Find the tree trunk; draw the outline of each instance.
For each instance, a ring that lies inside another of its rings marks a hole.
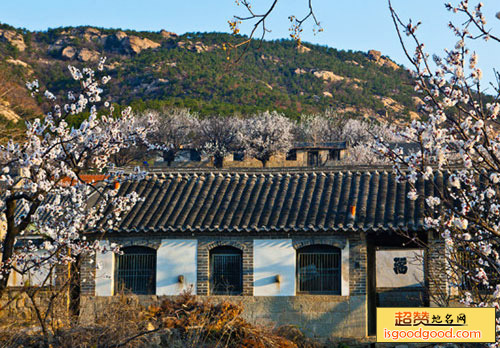
[[[69,273],[68,292],[68,307],[69,315],[72,320],[78,320],[80,307],[80,298],[81,294],[80,279],[80,275],[81,257],[79,254],[76,258],[76,262],[73,262],[68,265],[69,269]]]
[[[2,253],[2,261],[1,259],[3,265],[8,264],[8,260],[13,256],[14,250],[15,239],[17,235],[17,229],[15,225],[15,216],[16,202],[13,200],[7,202],[6,207],[7,231],[4,239],[2,243],[3,248]],[[0,280],[0,297],[7,287],[10,274],[12,270],[10,266],[6,268],[1,272],[2,276]]]
[[[168,166],[170,167],[172,162],[175,160],[175,155],[176,155],[175,151],[169,150],[163,152],[163,157],[164,161],[166,161]]]

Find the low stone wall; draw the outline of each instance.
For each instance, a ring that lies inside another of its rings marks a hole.
[[[36,321],[36,314],[31,300],[25,292],[14,289],[10,289],[0,297],[0,322],[4,321],[12,323],[14,321],[19,323],[24,322],[31,322]],[[51,300],[50,299],[52,294],[45,291],[39,291],[35,298],[38,309],[43,312],[47,311],[47,306]],[[52,300],[51,313],[63,313],[66,309],[66,299],[64,296],[60,296]]]
[[[13,318],[24,320],[29,320],[34,319],[33,315],[32,306],[30,299],[26,295],[19,292],[11,291],[7,291],[0,299],[0,320],[7,320]]]
[[[342,296],[303,295],[299,296],[277,296],[273,297],[263,296],[197,296],[201,299],[208,299],[215,302],[226,301],[237,303],[241,303],[244,307],[243,317],[254,324],[269,326],[295,325],[308,336],[312,338],[337,341],[355,338],[361,339],[366,337],[366,296]],[[87,323],[92,323],[99,312],[113,301],[118,301],[118,297],[98,297],[84,296],[81,303],[81,321]],[[160,302],[165,296],[131,296],[129,301],[136,301],[145,306]]]

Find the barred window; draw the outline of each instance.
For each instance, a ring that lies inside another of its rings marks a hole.
[[[495,268],[479,263],[480,256],[464,247],[459,247],[455,254],[455,258],[450,260],[458,278],[458,285],[460,290],[470,291],[475,290],[482,292],[489,291],[489,287],[481,282],[475,279],[476,269],[482,268],[488,277],[489,284],[494,285],[499,283],[500,277],[498,272]]]
[[[116,255],[115,280],[115,293],[122,291],[129,291],[135,294],[155,294],[156,286],[156,250],[147,247],[135,246],[122,248],[123,255]]]
[[[216,295],[238,295],[242,293],[242,251],[236,248],[228,246],[223,246],[212,249],[210,253],[210,293]]]
[[[298,249],[297,254],[297,285],[298,293],[311,294],[330,294],[341,295],[341,257],[340,249],[332,246],[324,245],[312,245]]]

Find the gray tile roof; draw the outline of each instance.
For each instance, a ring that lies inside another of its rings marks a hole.
[[[226,171],[218,172],[173,172],[138,182],[126,182],[121,185],[119,195],[135,191],[145,200],[138,203],[126,214],[115,232],[127,233],[236,232],[272,232],[347,231],[364,230],[371,231],[406,230],[419,230],[423,228],[425,207],[423,199],[412,201],[407,198],[409,183],[397,183],[393,171],[297,171],[275,171],[237,172]],[[436,187],[430,182],[419,182],[417,186],[419,192],[429,194]],[[437,173],[434,178],[437,187],[442,187],[443,173]],[[356,207],[355,217],[351,213],[351,205]]]

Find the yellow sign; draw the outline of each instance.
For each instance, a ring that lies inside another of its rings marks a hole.
[[[418,343],[418,342],[441,343],[451,342],[455,343],[464,342],[475,343],[473,342],[490,343],[495,342],[495,308],[444,308],[440,307],[398,308],[392,307],[388,308],[377,308],[377,342],[393,342]]]

